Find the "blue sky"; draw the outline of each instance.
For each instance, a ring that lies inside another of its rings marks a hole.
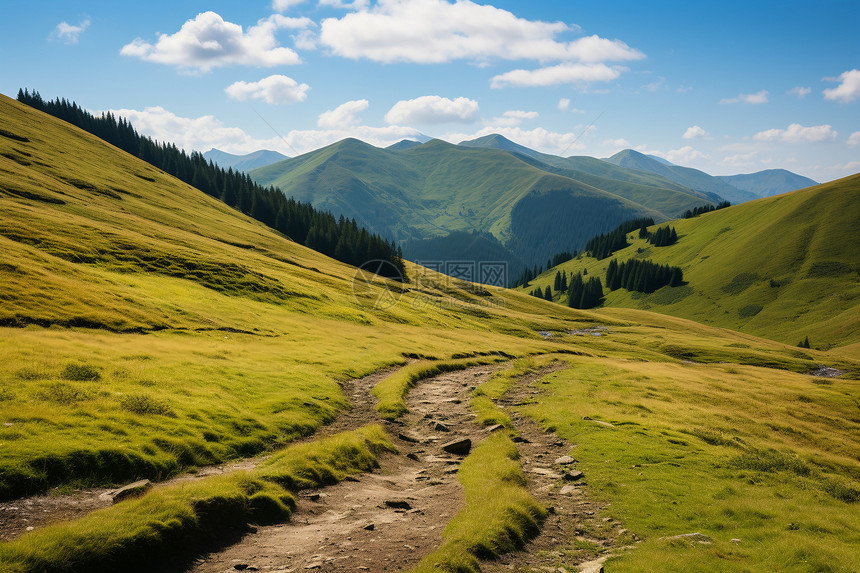
[[[860,3],[855,0],[795,2],[605,2],[553,1],[353,0],[183,1],[134,3],[82,0],[74,2],[18,2],[5,7],[0,29],[0,92],[13,97],[21,86],[38,90],[46,97],[64,96],[95,112],[113,110],[127,116],[141,132],[192,150],[220,149],[241,154],[265,147],[295,156],[352,135],[380,147],[420,133],[455,142],[497,132],[517,142],[548,153],[605,157],[629,147],[718,175],[782,167],[824,182],[860,171]]]

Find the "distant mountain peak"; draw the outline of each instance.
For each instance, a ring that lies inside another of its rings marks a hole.
[[[287,159],[287,156],[275,151],[269,150],[260,150],[243,155],[236,155],[213,148],[202,154],[207,161],[211,161],[224,169],[232,168],[239,171],[248,171]]]

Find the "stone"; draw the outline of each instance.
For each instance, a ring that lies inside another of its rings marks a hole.
[[[113,503],[118,503],[126,499],[137,497],[141,495],[153,486],[149,479],[143,479],[127,485],[115,490],[110,494]]]
[[[458,439],[450,441],[442,445],[443,451],[456,455],[466,455],[470,452],[472,443],[470,438],[466,438],[462,439]]]
[[[411,509],[411,505],[407,501],[403,500],[387,500],[383,503],[388,507],[396,509],[404,509],[406,510]]]
[[[419,461],[419,458],[417,454],[413,453],[409,452],[411,453],[406,454],[406,457],[414,461]]]
[[[433,425],[433,429],[436,431],[442,432],[446,432],[451,431],[449,427],[442,423],[437,421]]]
[[[582,478],[584,475],[582,471],[574,470],[566,473],[561,477],[566,481],[576,481]]]
[[[709,536],[702,534],[698,532],[683,534],[672,536],[659,538],[662,540],[667,540],[672,541],[676,540],[683,541],[688,541],[692,543],[709,544],[713,541]]]
[[[583,419],[583,420],[590,421],[597,424],[607,427],[616,427],[612,424],[601,420],[596,420],[591,418],[587,416],[586,415]]]
[[[369,523],[363,527],[363,529],[369,531],[373,531],[375,528],[375,524],[373,523]]]
[[[493,432],[499,431],[504,429],[506,427],[502,424],[496,424],[486,428],[487,430],[488,431],[492,433]]]
[[[570,456],[566,455],[560,457],[555,460],[555,463],[561,465],[567,465],[575,463],[578,460],[576,460]]]
[[[406,433],[403,432],[398,434],[398,438],[403,441],[410,443],[419,443],[420,441],[418,438]]]
[[[560,490],[560,494],[565,495],[571,495],[577,491],[576,487],[575,487],[571,485],[564,485]]]
[[[524,444],[532,443],[529,440],[521,436],[516,436],[511,440],[517,443],[526,443]]]

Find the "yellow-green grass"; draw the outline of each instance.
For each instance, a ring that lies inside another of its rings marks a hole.
[[[549,375],[534,385],[542,391],[523,411],[573,443],[592,495],[612,505],[605,512],[643,540],[634,550],[606,563],[606,571],[857,571],[860,567],[857,549],[860,544],[860,464],[856,458],[860,441],[860,415],[857,408],[860,385],[855,379],[824,380],[785,371],[729,363],[705,364],[640,361],[620,356],[616,358],[570,357],[570,368]],[[694,531],[713,538],[710,544],[661,539]]]
[[[381,451],[394,449],[379,426],[367,426],[353,432],[342,433],[320,441],[288,447],[274,456],[259,469],[158,487],[139,499],[126,501],[71,522],[53,525],[0,545],[0,571],[19,573],[43,571],[72,572],[150,571],[168,561],[181,559],[212,546],[230,532],[239,532],[249,523],[276,523],[286,521],[296,505],[290,491],[333,483],[348,475],[370,470],[377,465],[377,456]]]
[[[364,274],[300,246],[188,186],[62,122],[0,96],[4,135],[0,135],[0,324],[30,327],[1,330],[0,339],[0,445],[0,495],[7,498],[45,489],[49,484],[108,483],[141,477],[165,477],[182,468],[252,454],[310,432],[347,405],[336,383],[347,376],[360,376],[414,354],[444,358],[459,354],[538,352],[548,347],[535,332],[577,319],[573,312],[554,318],[542,316],[543,305],[503,290],[476,287],[409,265],[411,281],[404,285]],[[98,371],[99,380],[66,380],[64,369],[79,362]]]
[[[463,462],[457,475],[465,490],[466,505],[448,524],[444,532],[442,545],[422,560],[413,571],[418,572],[444,571],[468,573],[480,571],[479,559],[490,559],[519,548],[539,531],[539,526],[547,511],[529,494],[519,461],[519,452],[508,434],[497,431],[481,442]]]
[[[404,367],[382,380],[374,386],[373,393],[377,399],[377,410],[383,418],[393,420],[408,412],[405,402],[406,393],[420,381],[445,372],[450,372],[464,369],[481,364],[488,364],[505,358],[498,356],[485,356],[477,358],[469,358],[441,361],[420,360]]]
[[[613,257],[622,260],[637,258],[682,267],[687,284],[679,287],[665,287],[649,295],[624,290],[606,291],[605,306],[638,308],[679,316],[706,323],[742,331],[794,345],[808,337],[813,347],[828,348],[860,342],[860,224],[860,174],[840,180],[778,196],[754,201],[703,215],[696,218],[671,222],[680,237],[677,244],[666,247],[653,247],[635,233],[628,234],[630,246],[603,260],[581,256],[541,275],[524,290],[552,285],[557,269],[572,273],[587,271],[589,276],[598,276],[605,282],[606,267]],[[557,294],[556,299],[562,303],[563,294]]]
[[[509,429],[513,429],[513,425],[507,413],[495,403],[517,383],[518,379],[532,372],[540,365],[544,365],[556,357],[552,355],[543,355],[536,357],[527,357],[515,360],[510,368],[496,372],[486,381],[475,388],[472,392],[470,407],[476,414],[476,422],[484,426],[503,425]]]

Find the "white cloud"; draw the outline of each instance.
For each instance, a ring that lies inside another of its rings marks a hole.
[[[261,20],[245,32],[240,25],[225,21],[216,13],[211,11],[198,14],[193,20],[186,21],[178,32],[171,35],[161,34],[154,45],[139,38],[121,48],[121,54],[153,62],[177,66],[181,69],[197,70],[205,72],[217,67],[237,65],[268,67],[300,63],[299,55],[290,48],[280,46],[274,34],[281,29],[303,29],[312,26],[313,22],[307,18],[290,18],[277,14]]]
[[[484,62],[490,59],[556,61],[574,60],[584,62],[622,61],[643,59],[644,54],[620,41],[591,36],[568,42],[557,41],[556,36],[576,29],[562,22],[546,22],[519,18],[507,10],[463,0],[452,3],[445,0],[380,0],[375,6],[337,18],[324,19],[321,25],[320,42],[337,55],[355,59],[364,58],[381,62],[439,63],[461,60]]]
[[[665,152],[654,150],[649,150],[642,146],[638,146],[634,149],[642,153],[652,155],[663,158],[676,165],[689,164],[699,160],[708,159],[710,156],[697,150],[690,146],[686,146]]]
[[[629,141],[623,138],[613,139],[605,140],[603,143],[612,147],[618,148],[627,149],[631,147],[631,145]]]
[[[699,137],[703,137],[707,135],[707,133],[704,129],[697,125],[695,125],[688,128],[683,135],[683,139],[694,139]]]
[[[228,126],[213,116],[209,115],[193,118],[178,116],[161,107],[149,107],[141,111],[128,109],[110,110],[114,115],[127,118],[140,133],[162,141],[172,142],[189,152],[193,150],[204,151],[214,148],[231,153],[243,154],[262,149],[273,149],[289,155],[305,153],[333,143],[348,137],[354,137],[373,145],[384,147],[408,138],[419,138],[422,134],[414,128],[398,126],[372,127],[368,126],[356,126],[342,129],[298,130],[286,132],[283,137],[257,138],[250,135],[240,128]]]
[[[850,145],[856,145],[860,144],[860,131],[856,131],[851,134],[848,139],[847,143]]]
[[[333,8],[349,10],[361,10],[366,9],[369,5],[369,0],[353,0],[352,2],[348,2],[341,0],[319,0],[319,5]]]
[[[655,92],[659,90],[664,86],[665,82],[665,78],[661,77],[654,81],[641,87],[643,89],[650,92]]]
[[[572,101],[568,98],[561,98],[558,103],[558,109],[562,111],[565,111],[569,109],[571,102]]]
[[[757,141],[772,141],[788,143],[814,143],[832,140],[836,138],[837,132],[832,129],[832,126],[827,124],[823,125],[806,127],[799,124],[790,124],[787,129],[772,129],[760,132],[754,135],[753,139]]]
[[[345,102],[333,110],[329,110],[319,115],[318,124],[320,127],[332,129],[342,129],[346,127],[354,127],[360,123],[359,113],[365,110],[369,107],[369,101],[365,99]]]
[[[287,104],[300,102],[306,100],[307,92],[310,88],[306,83],[299,84],[292,78],[282,75],[271,75],[257,82],[236,81],[225,89],[229,97],[242,101],[252,98],[262,100],[269,104]]]
[[[846,103],[853,101],[860,98],[860,70],[852,69],[841,74],[837,80],[841,82],[839,86],[831,89],[825,89],[823,92],[825,98],[831,100],[837,100]]]
[[[753,165],[756,163],[757,153],[755,152],[751,152],[749,153],[740,153],[725,157],[720,162],[720,164],[732,166],[736,167]]]
[[[75,44],[78,42],[80,35],[90,26],[90,20],[89,17],[76,26],[71,25],[64,21],[58,24],[50,36],[50,38],[67,44]]]
[[[584,149],[584,144],[578,140],[578,133],[563,133],[553,132],[541,127],[529,130],[522,129],[521,127],[513,126],[492,125],[483,128],[476,132],[470,134],[460,133],[449,133],[441,137],[449,142],[456,143],[494,134],[499,134],[515,142],[535,150],[550,154],[563,155],[574,149]]]
[[[799,86],[793,88],[787,92],[790,95],[796,95],[798,98],[803,99],[812,92],[811,87],[805,87]]]
[[[520,125],[524,120],[535,119],[540,116],[538,112],[534,111],[508,110],[503,113],[502,116],[494,118],[487,123],[503,126],[513,126]]]
[[[517,69],[492,77],[491,82],[491,88],[501,88],[507,86],[525,87],[546,86],[575,83],[584,84],[593,82],[614,80],[620,76],[620,69],[616,67],[610,67],[604,64],[581,64],[563,63],[558,65],[531,70]]]
[[[291,8],[304,2],[306,0],[272,0],[272,9],[277,12],[283,12]]]
[[[464,97],[459,97],[452,100],[438,96],[422,96],[414,99],[398,101],[385,116],[385,121],[390,124],[436,124],[452,122],[469,123],[476,120],[479,111],[478,102]]]
[[[740,94],[736,98],[732,98],[720,100],[719,104],[732,104],[736,103],[757,104],[763,104],[768,102],[768,91],[762,90],[753,94]]]

